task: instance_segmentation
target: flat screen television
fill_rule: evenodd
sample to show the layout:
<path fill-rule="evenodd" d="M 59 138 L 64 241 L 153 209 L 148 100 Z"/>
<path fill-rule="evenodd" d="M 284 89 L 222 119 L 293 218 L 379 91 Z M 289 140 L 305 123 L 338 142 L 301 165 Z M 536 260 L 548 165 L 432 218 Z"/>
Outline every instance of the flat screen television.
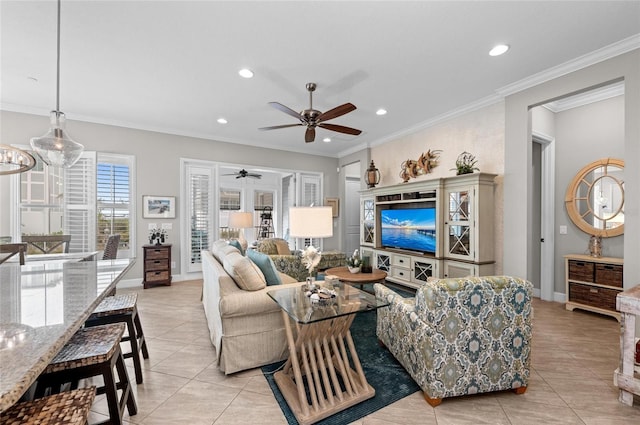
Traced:
<path fill-rule="evenodd" d="M 434 207 L 426 208 L 404 208 L 384 209 L 380 211 L 381 235 L 381 247 L 402 249 L 431 254 L 435 254 L 436 250 L 436 211 Z"/>

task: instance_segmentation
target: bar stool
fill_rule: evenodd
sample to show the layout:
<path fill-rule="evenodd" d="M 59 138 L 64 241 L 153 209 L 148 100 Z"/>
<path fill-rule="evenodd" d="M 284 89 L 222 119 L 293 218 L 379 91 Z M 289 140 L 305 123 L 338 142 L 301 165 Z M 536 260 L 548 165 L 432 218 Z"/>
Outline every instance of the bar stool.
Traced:
<path fill-rule="evenodd" d="M 79 380 L 99 376 L 103 376 L 104 386 L 97 388 L 96 394 L 106 394 L 110 419 L 104 423 L 122 425 L 122 417 L 126 406 L 131 417 L 137 413 L 137 406 L 131 388 L 119 343 L 124 332 L 126 326 L 122 323 L 80 329 L 58 353 L 37 380 L 35 396 L 41 398 L 47 388 L 51 388 L 52 392 L 57 392 L 60 386 L 71 383 L 72 388 L 76 386 Z M 123 391 L 119 401 L 118 397 L 118 390 Z M 113 370 L 115 365 L 118 381 Z"/>
<path fill-rule="evenodd" d="M 147 347 L 137 308 L 137 293 L 121 294 L 104 298 L 85 323 L 86 328 L 95 326 L 121 322 L 126 323 L 128 335 L 122 338 L 122 341 L 130 341 L 131 351 L 123 354 L 123 358 L 132 358 L 134 366 L 137 385 L 143 383 L 142 367 L 140 356 L 140 350 L 144 359 L 149 359 Z"/>
<path fill-rule="evenodd" d="M 5 411 L 0 414 L 0 424 L 4 425 L 47 424 L 72 425 L 85 425 L 92 405 L 95 397 L 96 387 L 89 387 L 70 391 L 64 392 L 47 397 L 25 402 L 17 403 Z"/>

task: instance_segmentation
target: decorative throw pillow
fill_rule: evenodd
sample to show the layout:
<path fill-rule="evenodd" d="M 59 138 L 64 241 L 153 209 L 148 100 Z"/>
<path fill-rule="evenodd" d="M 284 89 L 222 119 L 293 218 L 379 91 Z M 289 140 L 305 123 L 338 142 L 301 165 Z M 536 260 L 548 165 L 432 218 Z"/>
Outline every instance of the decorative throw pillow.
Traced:
<path fill-rule="evenodd" d="M 213 256 L 222 264 L 224 263 L 224 257 L 228 254 L 234 252 L 240 253 L 238 249 L 228 244 L 228 242 L 224 240 L 218 240 L 213 242 L 210 250 Z"/>
<path fill-rule="evenodd" d="M 267 255 L 258 251 L 254 250 L 247 250 L 247 256 L 253 263 L 259 267 L 263 274 L 265 278 L 267 286 L 278 285 L 282 284 L 280 277 L 274 263 L 271 258 Z"/>
<path fill-rule="evenodd" d="M 233 239 L 229 241 L 229 245 L 234 247 L 238 249 L 241 255 L 245 256 L 245 252 L 240 242 L 236 239 Z"/>
<path fill-rule="evenodd" d="M 280 255 L 291 255 L 291 251 L 288 244 L 286 240 L 282 239 L 274 239 L 275 244 L 277 248 L 277 254 Z"/>
<path fill-rule="evenodd" d="M 265 277 L 259 268 L 248 258 L 243 256 L 238 251 L 225 255 L 223 266 L 225 270 L 232 278 L 239 287 L 244 290 L 253 291 L 259 290 L 266 287 Z"/>

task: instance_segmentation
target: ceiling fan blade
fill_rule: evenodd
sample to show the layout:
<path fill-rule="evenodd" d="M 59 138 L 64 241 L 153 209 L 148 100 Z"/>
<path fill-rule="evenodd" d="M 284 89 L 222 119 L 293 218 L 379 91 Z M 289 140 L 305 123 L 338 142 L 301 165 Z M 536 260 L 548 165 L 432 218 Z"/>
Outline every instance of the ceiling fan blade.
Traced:
<path fill-rule="evenodd" d="M 256 174 L 247 174 L 247 177 L 255 178 L 257 179 L 261 179 L 262 175 Z"/>
<path fill-rule="evenodd" d="M 301 123 L 297 123 L 299 124 L 292 124 L 273 126 L 259 128 L 259 130 L 269 130 L 285 128 L 298 126 L 302 126 L 303 124 Z"/>
<path fill-rule="evenodd" d="M 342 133 L 353 135 L 357 135 L 361 134 L 362 131 L 354 128 L 338 125 L 332 124 L 322 123 L 317 125 L 320 127 L 329 130 Z"/>
<path fill-rule="evenodd" d="M 316 122 L 320 122 L 329 120 L 343 115 L 353 111 L 358 108 L 356 106 L 350 103 L 346 103 L 344 104 L 329 110 L 325 112 L 318 116 Z"/>
<path fill-rule="evenodd" d="M 307 129 L 305 133 L 305 142 L 307 143 L 314 142 L 315 138 L 315 128 L 313 127 L 307 127 Z"/>
<path fill-rule="evenodd" d="M 281 111 L 298 119 L 299 121 L 301 118 L 300 113 L 299 113 L 284 105 L 278 102 L 269 102 L 269 105 Z"/>

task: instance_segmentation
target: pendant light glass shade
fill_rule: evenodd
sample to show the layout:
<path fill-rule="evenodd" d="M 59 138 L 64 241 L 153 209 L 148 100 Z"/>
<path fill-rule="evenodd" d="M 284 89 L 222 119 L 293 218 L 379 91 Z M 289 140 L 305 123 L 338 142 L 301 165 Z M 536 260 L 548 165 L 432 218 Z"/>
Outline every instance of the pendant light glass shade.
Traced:
<path fill-rule="evenodd" d="M 57 1 L 57 76 L 56 87 L 56 110 L 52 111 L 50 115 L 50 129 L 45 135 L 30 139 L 31 146 L 44 163 L 51 166 L 69 168 L 75 164 L 81 156 L 84 146 L 71 139 L 65 129 L 66 116 L 60 110 L 59 104 L 60 94 L 60 31 L 61 9 L 61 0 Z"/>
<path fill-rule="evenodd" d="M 33 149 L 38 155 L 47 165 L 59 167 L 68 168 L 75 164 L 81 156 L 84 146 L 71 139 L 65 128 L 66 119 L 64 113 L 57 111 L 52 111 L 50 117 L 51 122 L 49 131 L 44 136 L 32 138 L 30 142 Z"/>
<path fill-rule="evenodd" d="M 31 169 L 35 166 L 35 158 L 29 153 L 17 148 L 7 145 L 0 144 L 0 175 L 4 175 L 15 174 L 25 172 Z"/>

